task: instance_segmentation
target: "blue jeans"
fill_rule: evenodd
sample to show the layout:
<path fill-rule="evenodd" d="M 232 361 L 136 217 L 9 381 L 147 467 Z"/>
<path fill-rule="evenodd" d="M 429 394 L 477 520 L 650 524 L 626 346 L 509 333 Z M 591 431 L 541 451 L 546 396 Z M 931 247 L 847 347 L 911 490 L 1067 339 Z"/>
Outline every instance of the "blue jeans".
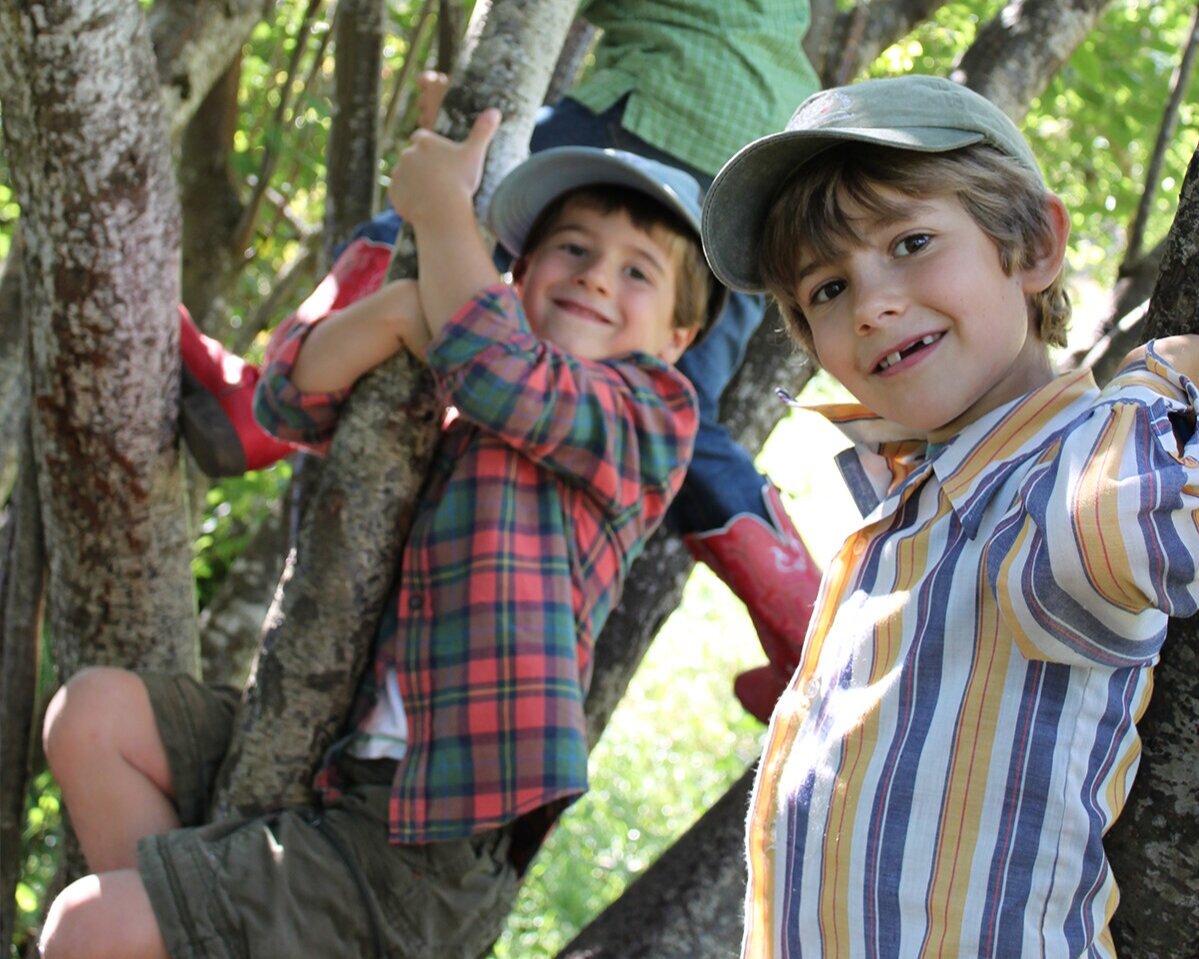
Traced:
<path fill-rule="evenodd" d="M 720 396 L 743 360 L 747 343 L 762 321 L 765 308 L 764 297 L 733 293 L 725 310 L 699 343 L 685 352 L 676 365 L 694 385 L 699 399 L 700 421 L 693 461 L 682 488 L 666 515 L 667 526 L 680 535 L 717 529 L 739 513 L 752 513 L 769 522 L 761 492 L 766 479 L 758 472 L 748 451 L 735 442 L 718 420 Z M 693 175 L 705 191 L 713 179 L 621 128 L 624 100 L 598 115 L 569 98 L 539 111 L 531 141 L 532 153 L 552 147 L 574 145 L 621 149 L 676 166 Z M 389 208 L 355 230 L 354 238 L 365 236 L 381 242 L 394 242 L 400 218 Z M 499 250 L 496 263 L 506 270 L 506 256 Z"/>

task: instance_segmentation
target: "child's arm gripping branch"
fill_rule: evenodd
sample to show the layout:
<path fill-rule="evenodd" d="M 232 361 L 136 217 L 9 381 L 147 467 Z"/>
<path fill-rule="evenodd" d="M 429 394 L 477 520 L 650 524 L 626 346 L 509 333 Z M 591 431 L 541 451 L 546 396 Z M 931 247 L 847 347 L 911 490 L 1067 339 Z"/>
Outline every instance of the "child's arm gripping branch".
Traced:
<path fill-rule="evenodd" d="M 487 148 L 500 123 L 499 111 L 490 108 L 479 115 L 467 139 L 460 144 L 428 131 L 416 130 L 393 171 L 388 196 L 397 212 L 414 226 L 418 256 L 420 299 L 430 334 L 433 338 L 458 310 L 481 291 L 499 281 L 499 276 L 480 234 L 474 212 L 473 197 L 479 185 Z"/>
<path fill-rule="evenodd" d="M 411 280 L 399 280 L 386 284 L 377 291 L 361 299 L 313 326 L 298 354 L 291 376 L 294 387 L 303 392 L 338 392 L 349 388 L 364 374 L 405 347 L 422 360 L 430 338 L 424 320 L 417 283 Z"/>
<path fill-rule="evenodd" d="M 424 323 L 416 282 L 409 280 L 384 283 L 385 261 L 374 259 L 363 277 L 360 264 L 352 265 L 347 273 L 350 297 L 373 287 L 373 291 L 336 309 L 337 293 L 325 289 L 328 280 L 275 330 L 268 345 L 254 400 L 254 416 L 266 431 L 289 442 L 322 451 L 336 430 L 341 407 L 355 380 L 405 346 L 422 359 L 430 337 Z"/>

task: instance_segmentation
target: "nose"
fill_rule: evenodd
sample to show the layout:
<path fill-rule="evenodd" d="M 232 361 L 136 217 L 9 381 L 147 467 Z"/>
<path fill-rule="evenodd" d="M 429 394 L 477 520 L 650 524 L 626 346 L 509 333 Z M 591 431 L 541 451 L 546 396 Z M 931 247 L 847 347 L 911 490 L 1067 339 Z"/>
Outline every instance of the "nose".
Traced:
<path fill-rule="evenodd" d="M 600 255 L 588 257 L 579 264 L 573 279 L 575 284 L 602 294 L 608 294 L 613 288 L 612 268 L 607 257 Z"/>
<path fill-rule="evenodd" d="M 854 299 L 854 317 L 856 331 L 865 334 L 903 315 L 906 301 L 898 278 L 884 267 L 863 269 L 852 280 L 851 288 Z"/>

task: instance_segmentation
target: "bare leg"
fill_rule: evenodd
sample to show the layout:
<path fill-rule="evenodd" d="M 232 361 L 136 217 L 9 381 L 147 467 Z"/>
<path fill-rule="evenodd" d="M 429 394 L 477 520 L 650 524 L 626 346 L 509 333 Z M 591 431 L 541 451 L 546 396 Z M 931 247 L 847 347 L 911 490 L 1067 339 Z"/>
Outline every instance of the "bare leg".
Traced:
<path fill-rule="evenodd" d="M 49 765 L 60 787 L 89 868 L 98 873 L 136 868 L 136 843 L 144 836 L 166 832 L 180 825 L 172 800 L 174 795 L 169 767 L 144 684 L 136 674 L 124 670 L 100 667 L 81 671 L 56 693 L 48 708 L 44 731 L 45 748 Z"/>
<path fill-rule="evenodd" d="M 170 959 L 141 879 L 136 870 L 125 869 L 85 877 L 68 886 L 56 899 L 50 908 L 39 945 L 43 959 L 73 959 L 78 956 L 92 959 Z"/>

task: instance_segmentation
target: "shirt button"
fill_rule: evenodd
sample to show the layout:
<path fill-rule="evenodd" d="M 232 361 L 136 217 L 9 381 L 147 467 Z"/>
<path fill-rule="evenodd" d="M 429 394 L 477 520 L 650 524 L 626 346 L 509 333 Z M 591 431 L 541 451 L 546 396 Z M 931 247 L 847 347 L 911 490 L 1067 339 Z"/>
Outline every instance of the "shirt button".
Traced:
<path fill-rule="evenodd" d="M 410 610 L 419 610 L 423 608 L 424 604 L 424 597 L 418 594 L 414 594 L 409 597 L 408 605 Z"/>
<path fill-rule="evenodd" d="M 805 684 L 804 691 L 807 697 L 815 699 L 819 691 L 819 685 L 816 680 L 811 680 Z"/>

